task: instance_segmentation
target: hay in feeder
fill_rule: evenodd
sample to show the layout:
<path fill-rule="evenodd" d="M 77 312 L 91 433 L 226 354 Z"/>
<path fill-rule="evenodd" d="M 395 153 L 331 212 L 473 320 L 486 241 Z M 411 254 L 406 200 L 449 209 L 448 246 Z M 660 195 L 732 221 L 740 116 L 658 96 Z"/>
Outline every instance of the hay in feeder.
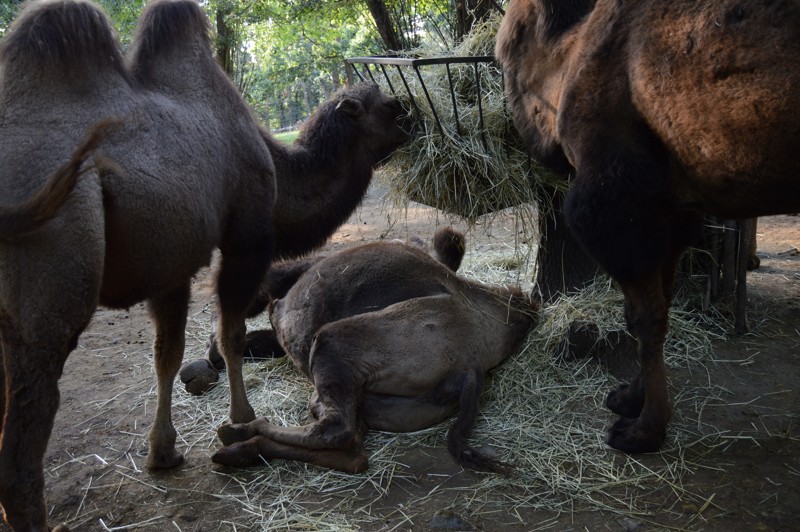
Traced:
<path fill-rule="evenodd" d="M 390 185 L 397 201 L 413 200 L 474 222 L 477 217 L 505 209 L 523 207 L 520 214 L 534 216 L 530 206 L 545 203 L 548 196 L 542 193 L 542 185 L 563 188 L 567 183 L 550 173 L 529 157 L 512 123 L 504 95 L 502 72 L 495 62 L 480 62 L 419 66 L 421 81 L 412 68 L 402 66 L 404 80 L 400 78 L 399 69 L 387 68 L 386 72 L 397 95 L 412 112 L 416 129 L 413 140 L 395 153 L 386 171 L 379 175 Z M 492 54 L 495 36 L 501 19 L 497 16 L 477 25 L 461 44 L 447 55 L 421 48 L 414 51 L 414 57 L 472 57 Z"/>

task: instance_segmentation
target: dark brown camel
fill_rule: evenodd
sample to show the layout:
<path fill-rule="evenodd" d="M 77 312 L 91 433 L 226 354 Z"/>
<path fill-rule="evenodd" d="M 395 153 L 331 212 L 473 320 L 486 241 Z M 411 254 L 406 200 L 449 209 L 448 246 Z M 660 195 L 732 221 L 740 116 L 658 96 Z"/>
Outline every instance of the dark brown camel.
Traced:
<path fill-rule="evenodd" d="M 282 258 L 294 258 L 319 248 L 345 222 L 361 202 L 371 181 L 374 169 L 386 161 L 395 150 L 408 140 L 408 135 L 398 122 L 408 114 L 396 98 L 382 94 L 376 83 L 362 83 L 340 89 L 320 106 L 304 124 L 296 141 L 291 145 L 284 144 L 264 132 L 264 138 L 275 164 L 278 199 L 273 212 L 276 240 L 276 256 Z"/>
<path fill-rule="evenodd" d="M 247 424 L 225 425 L 217 431 L 225 446 L 212 457 L 216 463 L 235 466 L 258 465 L 264 458 L 298 460 L 353 473 L 364 471 L 369 464 L 361 443 L 367 429 L 401 432 L 420 430 L 458 413 L 447 437 L 449 451 L 461 465 L 477 470 L 505 472 L 509 467 L 468 447 L 467 437 L 478 410 L 479 397 L 486 373 L 518 349 L 534 322 L 535 310 L 528 298 L 513 290 L 489 287 L 458 277 L 455 273 L 463 254 L 463 236 L 448 229 L 437 232 L 434 242 L 439 261 L 417 247 L 397 242 L 369 243 L 317 261 L 308 260 L 277 266 L 271 271 L 271 296 L 281 298 L 270 304 L 270 316 L 279 344 L 316 387 L 309 406 L 316 421 L 303 427 L 278 427 L 262 418 Z"/>
<path fill-rule="evenodd" d="M 300 135 L 292 146 L 282 143 L 262 129 L 262 134 L 275 164 L 278 196 L 273 213 L 276 242 L 276 257 L 294 258 L 319 248 L 342 225 L 361 202 L 371 181 L 374 169 L 386 161 L 393 152 L 409 138 L 401 123 L 407 113 L 396 98 L 382 94 L 377 84 L 363 83 L 342 88 L 321 105 L 302 127 Z M 206 356 L 209 362 L 199 360 L 186 364 L 180 371 L 181 379 L 191 393 L 202 394 L 218 379 L 217 370 L 225 367 L 216 342 L 216 320 L 213 320 Z M 255 317 L 266 308 L 266 298 L 251 308 L 248 317 Z M 248 334 L 249 342 L 257 342 L 259 331 Z"/>
<path fill-rule="evenodd" d="M 2 353 L 0 407 L 0 501 L 6 522 L 16 531 L 47 530 L 42 462 L 59 402 L 58 381 L 67 358 L 98 305 L 123 309 L 145 299 L 156 330 L 154 359 L 158 384 L 156 414 L 149 435 L 148 468 L 170 468 L 182 463 L 171 418 L 171 389 L 182 358 L 191 276 L 210 261 L 214 247 L 221 249 L 221 268 L 217 284 L 221 338 L 231 380 L 231 419 L 242 423 L 254 419 L 241 378 L 241 354 L 244 348 L 245 314 L 271 260 L 274 246 L 271 212 L 275 197 L 274 166 L 254 118 L 211 54 L 207 19 L 197 3 L 191 0 L 155 1 L 145 9 L 126 65 L 109 19 L 96 5 L 84 0 L 62 0 L 27 3 L 0 45 L 0 257 L 0 349 Z M 78 142 L 91 125 L 106 117 L 118 117 L 121 124 L 105 133 L 92 166 L 79 166 L 95 146 L 97 134 L 84 144 Z"/>
<path fill-rule="evenodd" d="M 700 231 L 703 212 L 731 219 L 800 211 L 800 14 L 798 0 L 740 0 L 619 2 L 614 0 L 512 0 L 497 37 L 496 55 L 504 67 L 506 88 L 515 122 L 535 157 L 573 177 L 564 209 L 568 224 L 584 247 L 618 283 L 624 291 L 628 329 L 638 340 L 641 372 L 633 381 L 610 393 L 606 405 L 621 417 L 608 431 L 607 443 L 628 453 L 659 450 L 672 414 L 666 384 L 663 350 L 676 266 L 681 253 Z"/>

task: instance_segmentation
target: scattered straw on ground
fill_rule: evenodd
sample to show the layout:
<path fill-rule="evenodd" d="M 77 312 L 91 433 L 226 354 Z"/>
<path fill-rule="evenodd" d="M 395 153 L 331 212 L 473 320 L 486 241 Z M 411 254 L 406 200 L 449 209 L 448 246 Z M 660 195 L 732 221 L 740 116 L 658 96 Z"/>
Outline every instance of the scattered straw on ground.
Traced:
<path fill-rule="evenodd" d="M 569 360 L 553 356 L 554 346 L 561 342 L 571 321 L 582 318 L 597 324 L 601 332 L 622 331 L 622 297 L 608 281 L 600 280 L 584 292 L 543 309 L 540 323 L 521 352 L 504 363 L 488 380 L 481 412 L 471 439 L 476 445 L 489 444 L 502 460 L 517 466 L 512 476 L 478 475 L 473 486 L 435 489 L 436 495 L 449 497 L 451 511 L 500 523 L 523 524 L 520 509 L 562 512 L 600 510 L 633 516 L 644 522 L 657 511 L 662 516 L 688 500 L 699 506 L 707 502 L 682 487 L 685 478 L 702 465 L 702 455 L 721 443 L 719 432 L 698 420 L 707 401 L 719 401 L 719 391 L 711 385 L 680 386 L 675 399 L 676 411 L 663 452 L 638 458 L 615 453 L 602 442 L 603 431 L 612 419 L 603 406 L 606 392 L 617 383 L 595 359 Z M 204 486 L 166 487 L 130 462 L 130 467 L 110 466 L 84 486 L 84 494 L 100 486 L 140 484 L 158 497 L 181 496 L 234 508 L 236 517 L 219 525 L 225 529 L 339 530 L 407 527 L 414 518 L 415 501 L 389 512 L 381 505 L 388 492 L 399 484 L 414 484 L 423 472 L 411 470 L 396 458 L 399 452 L 433 446 L 444 447 L 448 422 L 411 434 L 369 433 L 366 444 L 371 464 L 366 474 L 349 475 L 303 464 L 275 461 L 260 468 L 239 471 L 212 466 L 206 457 L 218 447 L 215 430 L 227 420 L 228 385 L 223 374 L 221 383 L 204 397 L 191 397 L 178 385 L 174 394 L 174 418 L 179 434 L 179 448 L 192 457 L 193 464 L 224 480 L 223 489 L 210 489 Z M 307 400 L 313 388 L 285 359 L 245 364 L 247 391 L 256 412 L 279 424 L 298 425 L 308 421 Z M 461 273 L 480 281 L 495 284 L 520 283 L 522 290 L 530 290 L 531 259 L 524 246 L 500 245 L 467 253 Z M 672 313 L 667 363 L 702 370 L 705 364 L 714 364 L 709 343 L 723 331 L 716 322 L 704 323 L 678 306 Z M 72 524 L 97 523 L 98 507 L 79 504 Z M 135 383 L 141 390 L 140 403 L 153 404 L 155 392 L 151 376 L 144 374 Z M 109 450 L 110 457 L 146 447 L 145 433 L 131 434 L 130 448 Z M 189 334 L 202 341 L 208 336 L 208 321 L 190 318 Z M 154 522 L 144 520 L 106 529 L 124 530 L 151 527 Z M 112 458 L 95 455 L 73 459 L 81 463 L 112 462 Z M 48 471 L 57 476 L 62 464 Z M 192 356 L 203 356 L 199 348 Z M 264 327 L 263 321 L 250 327 Z"/>

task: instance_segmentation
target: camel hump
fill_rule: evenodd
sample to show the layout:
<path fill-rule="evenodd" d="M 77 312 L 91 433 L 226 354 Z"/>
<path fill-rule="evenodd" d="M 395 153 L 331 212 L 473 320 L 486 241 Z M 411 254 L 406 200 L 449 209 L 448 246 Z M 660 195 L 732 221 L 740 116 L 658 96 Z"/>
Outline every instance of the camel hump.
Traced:
<path fill-rule="evenodd" d="M 77 147 L 68 161 L 53 172 L 42 187 L 24 202 L 14 207 L 0 208 L 0 241 L 10 241 L 18 239 L 38 229 L 49 220 L 54 217 L 66 201 L 83 173 L 93 167 L 97 167 L 99 163 L 95 162 L 91 167 L 85 167 L 84 163 L 93 153 L 109 129 L 117 125 L 118 121 L 109 119 L 99 122 L 90 128 L 85 138 Z M 108 163 L 108 167 L 113 167 L 113 163 Z"/>
<path fill-rule="evenodd" d="M 147 5 L 140 18 L 131 52 L 134 74 L 138 78 L 146 78 L 155 61 L 179 47 L 201 45 L 205 49 L 211 50 L 210 26 L 208 19 L 198 3 L 194 0 L 157 0 Z"/>
<path fill-rule="evenodd" d="M 466 246 L 465 238 L 463 234 L 449 227 L 437 229 L 433 239 L 433 243 L 434 251 L 437 259 L 455 273 L 459 268 L 465 252 Z"/>
<path fill-rule="evenodd" d="M 112 69 L 125 77 L 125 68 L 115 31 L 105 13 L 97 5 L 85 0 L 46 0 L 41 2 L 28 2 L 12 24 L 0 47 L 0 61 L 5 79 L 21 84 L 39 77 L 39 82 L 52 83 L 53 72 L 63 79 L 85 81 L 87 76 L 91 79 L 93 73 Z"/>

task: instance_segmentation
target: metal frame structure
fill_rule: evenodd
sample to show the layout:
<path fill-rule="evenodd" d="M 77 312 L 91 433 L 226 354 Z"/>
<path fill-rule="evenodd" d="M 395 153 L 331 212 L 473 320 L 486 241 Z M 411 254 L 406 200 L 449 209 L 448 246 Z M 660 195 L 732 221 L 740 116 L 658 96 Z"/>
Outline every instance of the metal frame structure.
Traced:
<path fill-rule="evenodd" d="M 394 67 L 403 84 L 412 104 L 419 111 L 417 102 L 408 84 L 404 68 L 412 68 L 422 88 L 428 104 L 434 116 L 439 133 L 444 135 L 444 130 L 437 110 L 430 96 L 421 71 L 421 67 L 433 65 L 444 65 L 446 69 L 456 125 L 456 130 L 459 135 L 464 135 L 459 117 L 457 100 L 454 88 L 450 66 L 454 64 L 472 64 L 474 69 L 481 134 L 485 130 L 481 92 L 481 77 L 478 65 L 484 63 L 493 63 L 495 59 L 491 56 L 466 56 L 427 58 L 422 59 L 413 58 L 376 56 L 350 58 L 345 60 L 345 66 L 348 83 L 352 84 L 357 76 L 360 81 L 371 81 L 378 83 L 381 75 L 392 94 L 397 95 L 396 90 L 391 81 L 387 68 Z"/>

